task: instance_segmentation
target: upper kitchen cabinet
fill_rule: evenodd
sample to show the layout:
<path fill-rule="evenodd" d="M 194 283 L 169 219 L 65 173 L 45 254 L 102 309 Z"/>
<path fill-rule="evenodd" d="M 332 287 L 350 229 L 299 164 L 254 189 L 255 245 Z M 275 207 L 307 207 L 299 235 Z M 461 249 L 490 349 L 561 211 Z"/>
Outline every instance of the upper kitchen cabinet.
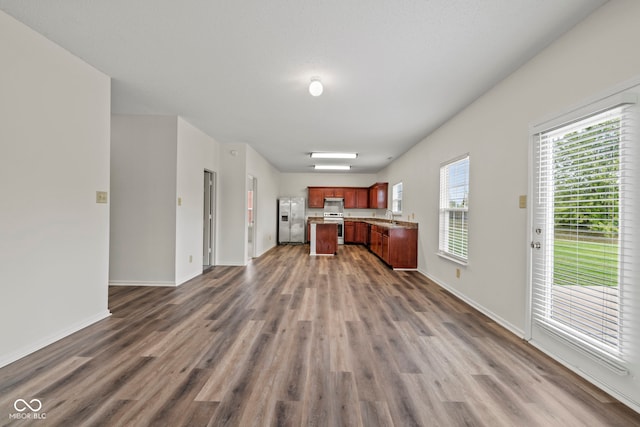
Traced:
<path fill-rule="evenodd" d="M 365 209 L 369 208 L 369 192 L 368 188 L 350 187 L 352 188 L 344 188 L 344 207 L 354 209 Z"/>
<path fill-rule="evenodd" d="M 308 208 L 324 208 L 324 197 L 325 197 L 324 193 L 325 187 L 308 187 Z"/>
<path fill-rule="evenodd" d="M 369 192 L 367 188 L 356 188 L 356 204 L 355 208 L 361 209 L 365 209 L 369 208 Z"/>
<path fill-rule="evenodd" d="M 344 198 L 344 209 L 387 209 L 388 183 L 377 183 L 368 188 L 366 187 L 308 187 L 308 208 L 324 208 L 324 198 Z"/>
<path fill-rule="evenodd" d="M 388 183 L 377 183 L 369 187 L 369 208 L 376 209 L 387 209 L 388 204 Z"/>
<path fill-rule="evenodd" d="M 356 188 L 345 188 L 344 193 L 344 208 L 347 209 L 352 208 L 356 208 L 357 204 Z"/>
<path fill-rule="evenodd" d="M 344 198 L 345 196 L 345 189 L 341 187 L 327 187 L 323 188 L 323 193 L 325 198 Z"/>

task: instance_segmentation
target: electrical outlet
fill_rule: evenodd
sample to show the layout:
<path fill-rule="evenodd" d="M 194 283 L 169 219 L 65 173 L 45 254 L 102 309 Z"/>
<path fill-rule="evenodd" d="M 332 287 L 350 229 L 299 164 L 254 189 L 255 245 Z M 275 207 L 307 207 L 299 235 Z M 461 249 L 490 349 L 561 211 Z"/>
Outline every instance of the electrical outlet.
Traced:
<path fill-rule="evenodd" d="M 178 206 L 181 206 L 182 204 L 182 198 L 180 197 L 178 197 Z"/>
<path fill-rule="evenodd" d="M 192 263 L 193 258 L 192 255 L 189 255 L 189 263 Z"/>
<path fill-rule="evenodd" d="M 108 201 L 108 193 L 105 191 L 96 191 L 96 203 L 106 204 Z"/>
<path fill-rule="evenodd" d="M 461 272 L 459 268 L 457 268 L 456 271 L 456 278 L 460 278 Z"/>

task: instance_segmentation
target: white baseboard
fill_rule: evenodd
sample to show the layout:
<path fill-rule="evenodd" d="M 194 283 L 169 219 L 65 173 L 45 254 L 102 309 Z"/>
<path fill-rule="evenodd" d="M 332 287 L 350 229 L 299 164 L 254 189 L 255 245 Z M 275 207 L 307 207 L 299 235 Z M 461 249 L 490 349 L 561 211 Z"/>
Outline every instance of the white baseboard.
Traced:
<path fill-rule="evenodd" d="M 0 368 L 16 361 L 49 345 L 78 331 L 92 324 L 111 316 L 111 312 L 107 310 L 75 323 L 64 329 L 43 338 L 39 339 L 31 344 L 21 348 L 11 353 L 0 356 Z"/>
<path fill-rule="evenodd" d="M 520 338 L 524 338 L 524 331 L 494 313 L 485 307 L 470 299 L 466 296 L 437 278 L 419 269 L 418 270 L 420 273 L 435 283 L 472 307 L 488 317 L 495 322 Z"/>
<path fill-rule="evenodd" d="M 167 287 L 176 287 L 175 282 L 166 282 L 164 281 L 160 282 L 138 281 L 119 281 L 115 280 L 113 281 L 109 281 L 109 286 L 144 286 Z"/>

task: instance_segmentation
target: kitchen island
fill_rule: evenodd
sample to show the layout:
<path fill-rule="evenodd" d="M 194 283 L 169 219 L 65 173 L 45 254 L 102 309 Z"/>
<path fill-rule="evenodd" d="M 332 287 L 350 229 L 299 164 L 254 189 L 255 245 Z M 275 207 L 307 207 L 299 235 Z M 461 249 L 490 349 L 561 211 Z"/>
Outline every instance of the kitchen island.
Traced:
<path fill-rule="evenodd" d="M 335 221 L 326 221 L 322 218 L 310 220 L 309 225 L 310 255 L 333 255 L 337 254 L 338 248 L 338 236 L 337 225 Z"/>

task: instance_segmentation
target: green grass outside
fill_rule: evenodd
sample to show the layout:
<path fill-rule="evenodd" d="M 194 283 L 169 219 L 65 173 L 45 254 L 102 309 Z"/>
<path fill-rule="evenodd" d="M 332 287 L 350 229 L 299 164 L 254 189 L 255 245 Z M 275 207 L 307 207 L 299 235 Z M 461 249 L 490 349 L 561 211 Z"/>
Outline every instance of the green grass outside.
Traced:
<path fill-rule="evenodd" d="M 554 284 L 559 285 L 600 286 L 618 286 L 618 245 L 614 244 L 560 239 L 556 239 L 554 243 Z"/>

